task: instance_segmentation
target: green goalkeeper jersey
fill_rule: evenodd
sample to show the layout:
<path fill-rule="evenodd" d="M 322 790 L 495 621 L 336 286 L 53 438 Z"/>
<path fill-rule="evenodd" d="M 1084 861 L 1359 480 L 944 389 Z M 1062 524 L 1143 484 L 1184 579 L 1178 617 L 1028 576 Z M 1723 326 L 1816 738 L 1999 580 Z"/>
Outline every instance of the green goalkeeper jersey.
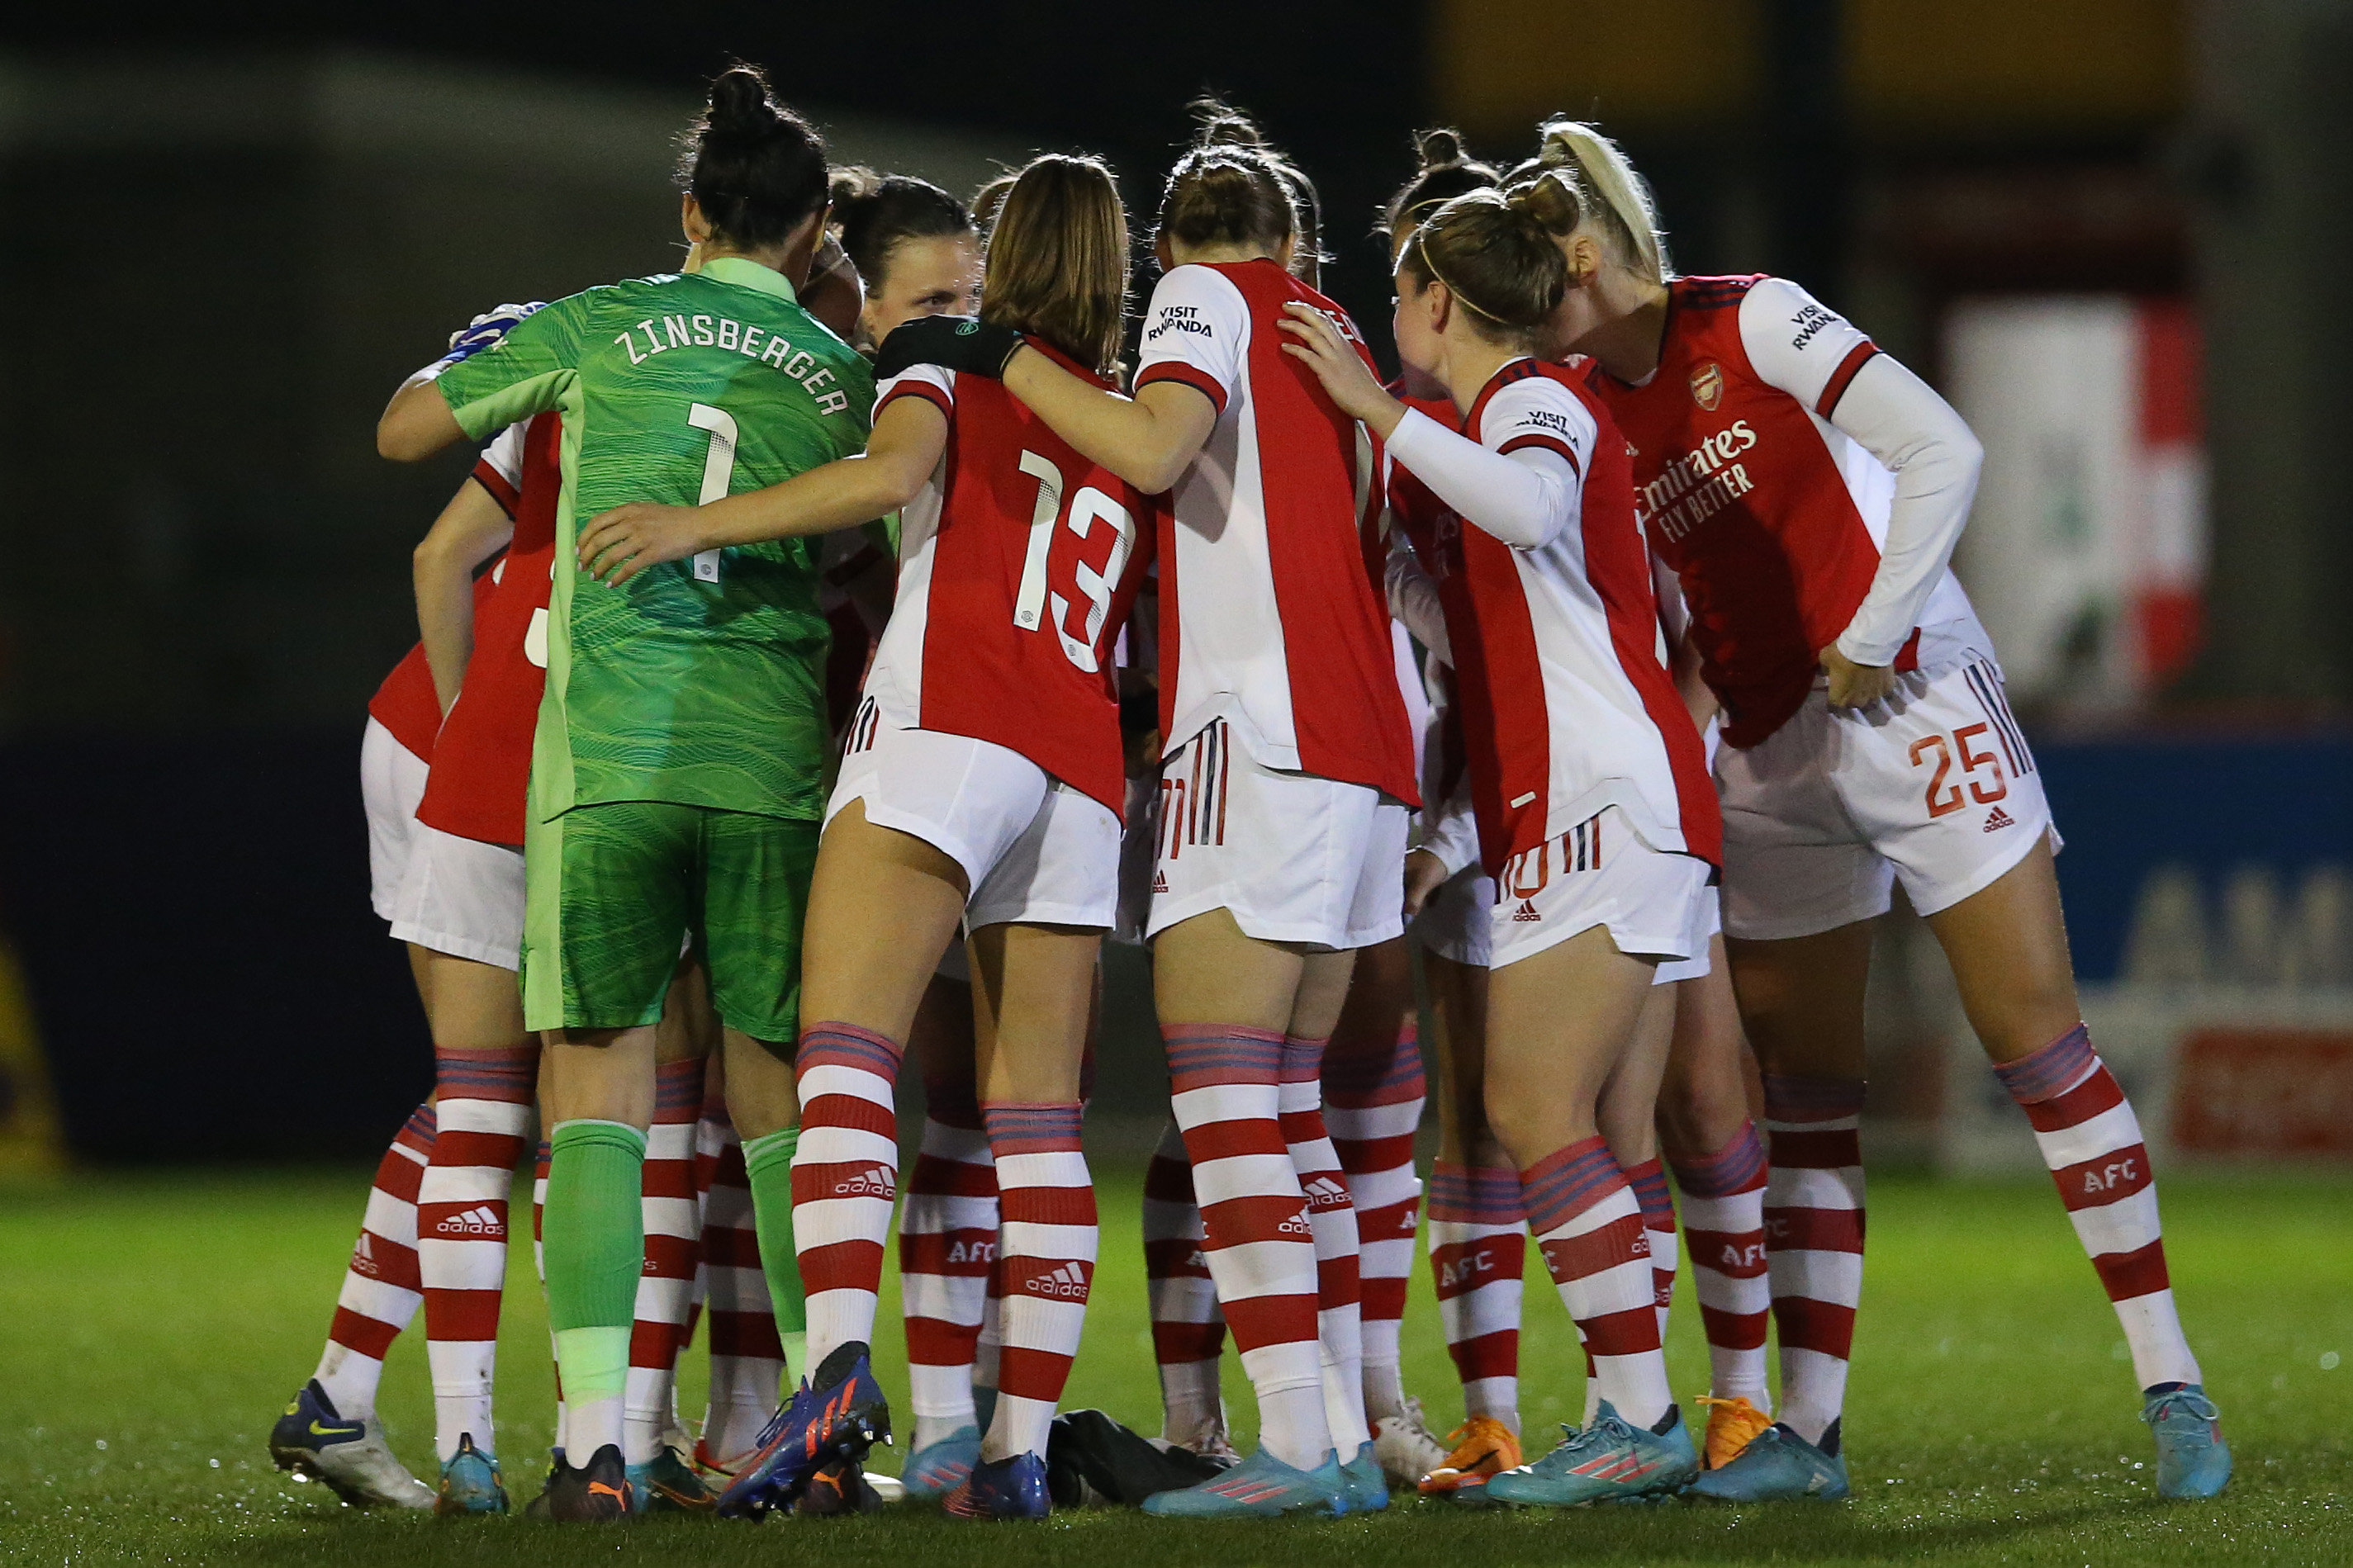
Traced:
<path fill-rule="evenodd" d="M 822 674 L 830 635 L 819 607 L 818 540 L 789 540 L 732 547 L 652 567 L 617 588 L 580 572 L 573 548 L 580 521 L 628 501 L 695 504 L 767 486 L 864 448 L 874 392 L 867 362 L 801 309 L 786 279 L 746 259 L 725 258 L 693 275 L 661 276 L 596 288 L 550 304 L 522 321 L 497 345 L 448 368 L 438 382 L 460 426 L 474 439 L 551 408 L 563 414 L 562 478 L 543 699 L 534 736 L 530 795 L 534 820 L 546 820 L 575 805 L 615 801 L 661 801 L 805 819 L 821 818 L 828 741 Z"/>

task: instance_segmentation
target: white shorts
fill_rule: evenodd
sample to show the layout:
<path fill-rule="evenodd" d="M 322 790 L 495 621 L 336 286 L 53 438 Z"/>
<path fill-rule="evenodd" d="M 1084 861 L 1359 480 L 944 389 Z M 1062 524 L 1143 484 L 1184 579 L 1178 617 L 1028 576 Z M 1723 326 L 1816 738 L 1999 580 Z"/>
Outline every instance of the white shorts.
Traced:
<path fill-rule="evenodd" d="M 1694 934 L 1695 950 L 1690 958 L 1659 963 L 1654 974 L 1653 984 L 1667 984 L 1704 978 L 1711 973 L 1710 942 L 1722 931 L 1722 900 L 1720 888 L 1711 887 L 1705 889 L 1695 912 L 1699 924 Z"/>
<path fill-rule="evenodd" d="M 1504 868 L 1492 911 L 1491 968 L 1499 970 L 1599 925 L 1605 927 L 1620 952 L 1676 962 L 1705 952 L 1695 934 L 1703 928 L 1712 867 L 1694 856 L 1653 849 L 1636 834 L 1620 808 L 1611 805 L 1567 832 L 1515 857 Z"/>
<path fill-rule="evenodd" d="M 1893 879 L 1900 877 L 1915 910 L 1932 915 L 1982 889 L 2015 866 L 2047 834 L 2055 852 L 2060 843 L 2026 741 L 2008 709 L 1999 668 L 1986 659 L 1931 676 L 1905 672 L 1889 699 L 1858 713 L 1833 715 L 1820 686 L 1789 721 L 1755 748 L 1721 750 L 1716 767 L 1725 831 L 1725 929 L 1735 939 L 1779 940 L 1814 934 L 1874 917 L 1889 909 Z"/>
<path fill-rule="evenodd" d="M 522 849 L 459 837 L 418 822 L 392 921 L 393 937 L 438 952 L 519 972 L 526 885 Z"/>
<path fill-rule="evenodd" d="M 1409 822 L 1407 807 L 1369 786 L 1266 768 L 1231 743 L 1229 727 L 1219 720 L 1163 761 L 1148 937 L 1216 908 L 1229 910 L 1244 933 L 1259 941 L 1299 943 L 1335 951 L 1360 949 L 1402 933 L 1403 868 Z"/>
<path fill-rule="evenodd" d="M 1430 894 L 1410 928 L 1411 935 L 1426 951 L 1461 964 L 1485 967 L 1490 963 L 1495 884 L 1475 863 L 1455 874 Z"/>
<path fill-rule="evenodd" d="M 1120 825 L 1116 815 L 1099 802 L 1051 776 L 1016 751 L 977 739 L 914 728 L 883 729 L 862 749 L 846 753 L 827 812 L 828 822 L 852 800 L 863 801 L 866 820 L 925 840 L 958 862 L 968 879 L 966 929 L 1009 921 L 1108 929 L 1116 912 Z"/>
<path fill-rule="evenodd" d="M 373 908 L 379 918 L 395 921 L 400 889 L 419 827 L 415 816 L 427 784 L 429 765 L 401 744 L 373 715 L 366 721 L 361 752 L 361 782 L 369 837 L 369 858 Z"/>

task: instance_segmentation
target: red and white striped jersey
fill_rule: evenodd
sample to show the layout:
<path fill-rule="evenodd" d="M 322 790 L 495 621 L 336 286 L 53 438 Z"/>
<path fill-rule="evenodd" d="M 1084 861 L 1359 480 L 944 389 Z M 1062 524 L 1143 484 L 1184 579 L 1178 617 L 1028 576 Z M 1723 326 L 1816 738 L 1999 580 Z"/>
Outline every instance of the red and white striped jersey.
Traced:
<path fill-rule="evenodd" d="M 1164 743 L 1172 752 L 1215 719 L 1229 720 L 1236 739 L 1262 766 L 1369 786 L 1407 804 L 1417 804 L 1412 737 L 1394 668 L 1379 555 L 1370 547 L 1374 468 L 1371 442 L 1359 424 L 1340 412 L 1310 371 L 1282 351 L 1283 306 L 1300 300 L 1328 315 L 1362 353 L 1362 337 L 1342 310 L 1266 258 L 1240 263 L 1178 266 L 1161 279 L 1147 313 L 1136 387 L 1171 380 L 1199 389 L 1219 411 L 1208 442 L 1175 487 L 1161 541 L 1161 707 Z"/>
<path fill-rule="evenodd" d="M 1992 651 L 1963 591 L 1946 565 L 1974 489 L 1974 470 L 1924 500 L 1921 536 L 1897 555 L 1887 542 L 1898 477 L 1854 436 L 1856 409 L 1839 412 L 1858 375 L 1880 353 L 1862 332 L 1783 279 L 1744 276 L 1673 279 L 1659 369 L 1639 386 L 1588 365 L 1588 382 L 1631 442 L 1637 504 L 1651 548 L 1678 573 L 1704 677 L 1724 705 L 1728 743 L 1750 747 L 1774 731 L 1803 703 L 1818 675 L 1819 650 L 1835 642 L 1859 662 L 1939 669 Z M 1891 361 L 1869 384 L 1873 395 L 1947 407 Z M 1902 434 L 1912 420 L 1896 416 L 1873 422 Z"/>
<path fill-rule="evenodd" d="M 507 427 L 484 450 L 472 476 L 510 512 L 515 530 L 502 559 L 477 582 L 474 643 L 459 697 L 441 725 L 417 818 L 427 825 L 459 837 L 508 845 L 522 844 L 533 736 L 544 687 L 548 618 L 561 482 L 562 417 L 552 411 Z"/>
<path fill-rule="evenodd" d="M 1155 550 L 1155 502 L 1075 451 L 997 381 L 920 364 L 882 385 L 875 416 L 902 397 L 924 397 L 948 416 L 949 437 L 940 463 L 918 497 L 902 510 L 897 597 L 864 689 L 881 722 L 972 737 L 1008 748 L 1119 814 L 1126 801 L 1113 650 Z M 1030 344 L 1100 386 L 1107 384 L 1035 338 Z"/>
<path fill-rule="evenodd" d="M 1577 489 L 1567 522 L 1542 542 L 1516 548 L 1465 520 L 1409 467 L 1419 434 L 1401 427 L 1392 438 L 1388 482 L 1391 514 L 1438 587 L 1455 670 L 1466 760 L 1483 863 L 1490 873 L 1615 804 L 1651 847 L 1721 862 L 1722 821 L 1700 738 L 1665 667 L 1649 559 L 1635 514 L 1627 444 L 1577 373 L 1523 357 L 1499 369 L 1474 402 L 1461 434 L 1501 455 L 1535 448 L 1561 458 Z"/>
<path fill-rule="evenodd" d="M 368 711 L 411 753 L 428 762 L 434 757 L 444 718 L 422 642 L 415 644 L 372 696 Z M 471 477 L 487 489 L 512 518 L 517 508 L 523 450 L 522 424 L 501 432 L 482 450 Z M 476 645 L 480 649 L 484 609 L 496 588 L 504 562 L 474 581 L 473 592 Z M 523 745 L 528 755 L 531 720 L 525 719 Z M 548 597 L 543 588 L 537 602 L 543 606 Z M 551 489 L 546 501 L 552 510 L 555 493 Z"/>

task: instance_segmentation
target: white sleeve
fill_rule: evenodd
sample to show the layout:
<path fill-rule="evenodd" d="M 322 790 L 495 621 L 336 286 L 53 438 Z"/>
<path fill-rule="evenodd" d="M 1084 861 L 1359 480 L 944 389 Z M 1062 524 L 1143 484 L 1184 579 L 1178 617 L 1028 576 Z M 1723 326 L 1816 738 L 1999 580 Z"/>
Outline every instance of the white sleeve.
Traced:
<path fill-rule="evenodd" d="M 896 398 L 906 395 L 921 396 L 939 408 L 944 416 L 953 419 L 955 400 L 955 371 L 944 367 L 918 363 L 878 385 L 872 416 L 879 418 L 884 407 Z"/>
<path fill-rule="evenodd" d="M 1436 583 L 1425 573 L 1401 530 L 1392 529 L 1386 567 L 1387 597 L 1390 614 L 1416 639 L 1445 663 L 1451 665 L 1451 647 Z"/>
<path fill-rule="evenodd" d="M 1137 393 L 1155 381 L 1174 380 L 1203 392 L 1222 414 L 1235 388 L 1241 384 L 1250 333 L 1250 310 L 1239 289 L 1222 274 L 1207 266 L 1188 265 L 1174 268 L 1160 279 L 1147 309 L 1134 386 Z"/>
<path fill-rule="evenodd" d="M 1478 834 L 1467 773 L 1449 798 L 1424 814 L 1418 848 L 1437 857 L 1450 878 L 1480 859 Z"/>
<path fill-rule="evenodd" d="M 1580 516 L 1582 476 L 1589 462 L 1599 430 L 1590 414 L 1575 395 L 1549 378 L 1538 374 L 1507 385 L 1489 398 L 1481 420 L 1480 442 L 1458 435 L 1417 410 L 1409 410 L 1388 440 L 1388 449 L 1447 504 L 1481 529 L 1514 548 L 1535 549 L 1548 543 Z"/>
<path fill-rule="evenodd" d="M 1879 565 L 1872 587 L 1836 645 L 1858 665 L 1891 665 L 1911 636 L 1926 601 L 1940 581 L 1968 517 L 1982 461 L 1982 447 L 1956 410 L 1909 370 L 1878 349 L 1861 331 L 1784 279 L 1771 279 L 1757 284 L 1744 300 L 1740 318 L 1744 347 L 1758 374 L 1862 446 L 1895 476 L 1896 487 Z"/>
<path fill-rule="evenodd" d="M 491 439 L 480 452 L 474 475 L 511 515 L 520 495 L 526 437 L 530 421 L 526 419 L 508 425 Z"/>

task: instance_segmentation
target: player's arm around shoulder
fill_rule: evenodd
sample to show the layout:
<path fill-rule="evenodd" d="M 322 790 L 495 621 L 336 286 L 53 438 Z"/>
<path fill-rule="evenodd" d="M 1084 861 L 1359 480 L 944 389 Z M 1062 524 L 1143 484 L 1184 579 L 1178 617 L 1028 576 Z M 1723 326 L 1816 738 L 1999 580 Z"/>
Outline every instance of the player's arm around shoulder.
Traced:
<path fill-rule="evenodd" d="M 581 529 L 576 549 L 581 569 L 607 583 L 619 584 L 652 565 L 723 547 L 825 533 L 862 524 L 912 501 L 937 467 L 945 447 L 949 422 L 944 407 L 925 396 L 892 397 L 876 420 L 865 451 L 816 467 L 779 483 L 694 507 L 634 502 L 600 513 Z"/>
<path fill-rule="evenodd" d="M 464 437 L 480 441 L 506 426 L 557 407 L 577 373 L 582 327 L 597 289 L 542 306 L 500 308 L 516 313 L 495 332 L 468 330 L 454 335 L 450 353 L 408 379 L 388 404 L 376 429 L 379 455 L 396 461 L 420 461 Z M 474 327 L 480 329 L 489 317 L 477 317 Z"/>

